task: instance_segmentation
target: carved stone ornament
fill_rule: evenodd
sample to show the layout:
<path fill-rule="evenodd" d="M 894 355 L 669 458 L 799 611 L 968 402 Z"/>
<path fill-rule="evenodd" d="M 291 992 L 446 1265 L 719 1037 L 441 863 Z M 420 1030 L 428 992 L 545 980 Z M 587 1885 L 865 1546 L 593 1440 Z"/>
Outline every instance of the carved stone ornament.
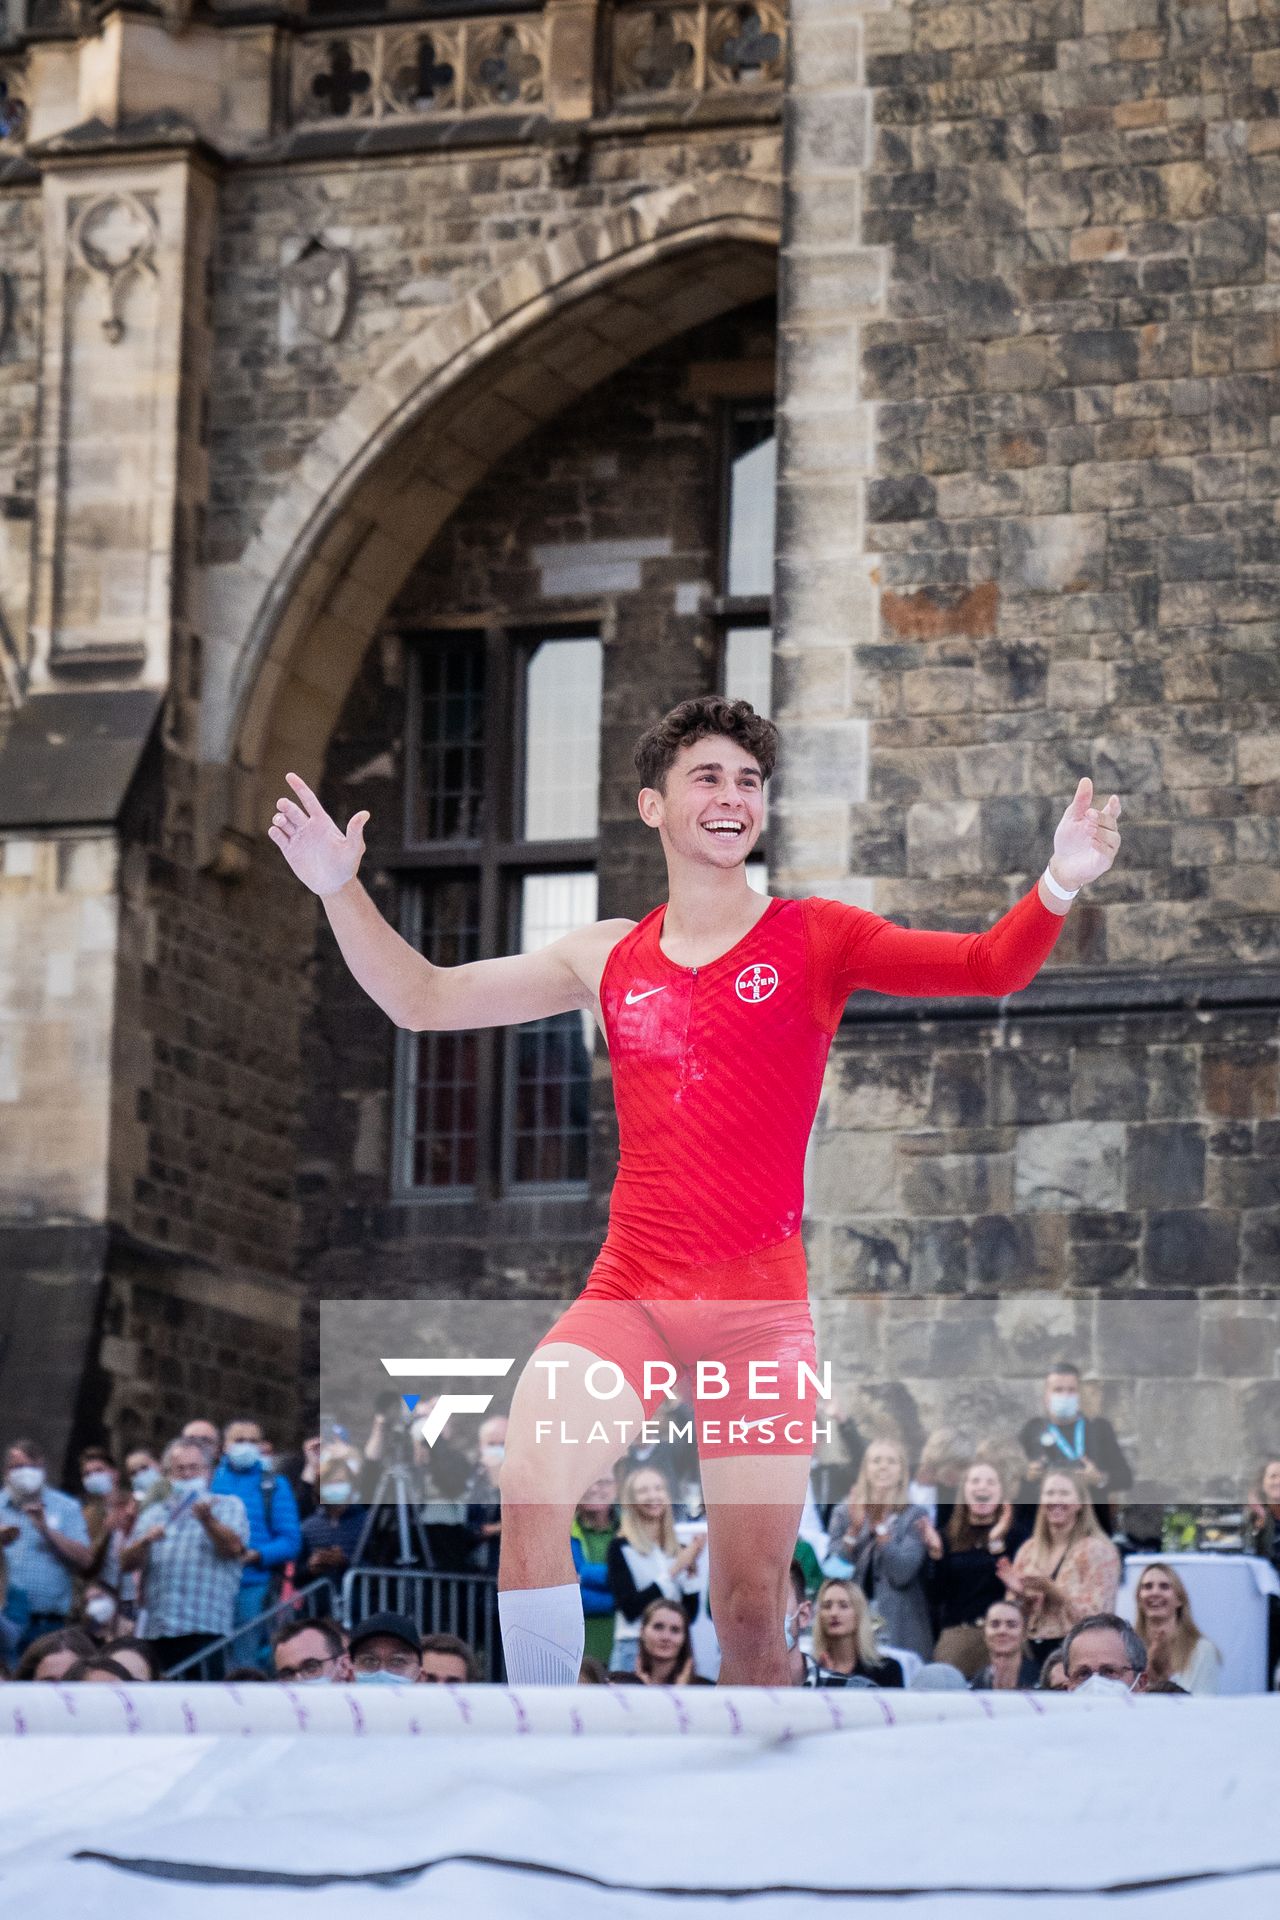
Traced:
<path fill-rule="evenodd" d="M 614 82 L 618 95 L 627 96 L 697 92 L 697 45 L 700 18 L 695 10 L 642 8 L 615 13 Z"/>
<path fill-rule="evenodd" d="M 471 94 L 477 102 L 502 107 L 531 104 L 543 98 L 543 78 L 541 22 L 520 20 L 480 25 L 469 36 Z"/>
<path fill-rule="evenodd" d="M 785 24 L 782 9 L 770 4 L 747 4 L 718 9 L 711 18 L 708 34 L 708 65 L 712 84 L 728 87 L 766 86 L 780 83 L 783 77 Z"/>
<path fill-rule="evenodd" d="M 354 260 L 350 250 L 330 246 L 317 237 L 288 245 L 281 275 L 281 328 L 283 345 L 293 345 L 301 335 L 330 343 L 340 336 L 350 315 L 354 294 Z"/>
<path fill-rule="evenodd" d="M 72 263 L 87 272 L 101 286 L 105 307 L 103 330 L 109 342 L 117 343 L 124 335 L 123 307 L 126 294 L 134 276 L 156 272 L 155 255 L 159 231 L 153 209 L 142 197 L 131 193 L 111 193 L 89 202 L 74 215 L 69 244 Z"/>

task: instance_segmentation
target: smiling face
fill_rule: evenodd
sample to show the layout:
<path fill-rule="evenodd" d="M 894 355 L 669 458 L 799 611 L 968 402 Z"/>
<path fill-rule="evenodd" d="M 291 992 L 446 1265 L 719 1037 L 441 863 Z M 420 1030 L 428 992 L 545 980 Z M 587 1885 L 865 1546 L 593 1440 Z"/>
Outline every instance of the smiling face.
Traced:
<path fill-rule="evenodd" d="M 1048 1474 L 1043 1483 L 1041 1504 L 1050 1528 L 1056 1531 L 1064 1531 L 1072 1525 L 1080 1512 L 1082 1504 L 1080 1495 L 1074 1483 L 1068 1476 L 1060 1474 Z"/>
<path fill-rule="evenodd" d="M 993 1659 L 1010 1656 L 1017 1653 L 1022 1645 L 1024 1630 L 1023 1616 L 1019 1608 L 1008 1601 L 996 1601 L 989 1607 L 983 1621 L 983 1635 L 988 1652 Z"/>
<path fill-rule="evenodd" d="M 673 1606 L 658 1608 L 642 1628 L 641 1642 L 650 1659 L 656 1662 L 667 1662 L 675 1659 L 683 1649 L 686 1623 L 682 1612 Z"/>
<path fill-rule="evenodd" d="M 669 858 L 687 860 L 704 867 L 727 870 L 741 867 L 759 839 L 764 817 L 764 782 L 758 758 L 729 738 L 717 735 L 695 741 L 681 748 L 667 772 L 663 789 L 644 788 L 638 802 L 642 820 L 658 831 Z"/>
<path fill-rule="evenodd" d="M 1180 1598 L 1169 1574 L 1163 1567 L 1155 1566 L 1147 1569 L 1140 1579 L 1137 1591 L 1137 1600 L 1149 1623 L 1156 1625 L 1174 1624 L 1180 1611 Z"/>
<path fill-rule="evenodd" d="M 890 1441 L 876 1441 L 869 1446 L 865 1458 L 867 1485 L 873 1496 L 883 1500 L 891 1497 L 898 1491 L 902 1473 L 902 1457 L 896 1445 Z"/>
<path fill-rule="evenodd" d="M 632 1484 L 632 1499 L 639 1514 L 647 1521 L 651 1522 L 660 1518 L 670 1505 L 670 1497 L 665 1480 L 659 1473 L 650 1471 L 638 1474 Z"/>
<path fill-rule="evenodd" d="M 963 1484 L 963 1499 L 973 1520 L 983 1522 L 991 1520 L 998 1510 L 1002 1496 L 1001 1479 L 995 1467 L 986 1463 L 974 1463 L 966 1472 Z"/>

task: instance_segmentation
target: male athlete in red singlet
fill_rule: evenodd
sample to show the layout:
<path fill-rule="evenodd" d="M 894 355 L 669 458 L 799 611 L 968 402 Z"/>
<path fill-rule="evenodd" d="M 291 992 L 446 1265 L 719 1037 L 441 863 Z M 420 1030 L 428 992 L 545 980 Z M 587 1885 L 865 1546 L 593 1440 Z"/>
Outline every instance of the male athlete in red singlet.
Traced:
<path fill-rule="evenodd" d="M 1120 843 L 1116 795 L 1099 811 L 1085 777 L 1057 828 L 1047 873 L 984 934 L 909 931 L 841 902 L 767 899 L 748 888 L 744 866 L 762 830 L 764 784 L 776 763 L 777 730 L 747 705 L 713 696 L 681 704 L 638 744 L 641 819 L 659 833 L 668 864 L 669 901 L 642 921 L 603 921 L 531 954 L 439 969 L 406 944 L 381 917 L 357 879 L 366 813 L 341 832 L 298 776 L 287 776 L 298 799 L 281 799 L 269 833 L 296 874 L 319 895 L 353 976 L 397 1024 L 415 1031 L 513 1025 L 576 1009 L 592 1011 L 608 1042 L 620 1128 L 620 1153 L 607 1238 L 584 1289 L 534 1355 L 515 1390 L 502 1473 L 503 1518 L 499 1602 L 508 1675 L 513 1683 L 575 1683 L 584 1642 L 581 1602 L 568 1544 L 572 1513 L 583 1490 L 626 1449 L 601 1429 L 599 1395 L 588 1390 L 587 1370 L 611 1362 L 622 1382 L 607 1408 L 610 1429 L 653 1416 L 643 1362 L 667 1360 L 686 1378 L 700 1358 L 720 1362 L 734 1386 L 726 1399 L 696 1410 L 721 1416 L 718 1434 L 700 1444 L 713 1614 L 722 1649 L 721 1683 L 789 1684 L 783 1626 L 788 1572 L 807 1483 L 813 1438 L 785 1440 L 788 1412 L 796 1412 L 796 1361 L 815 1361 L 802 1240 L 803 1162 L 830 1045 L 848 995 L 859 989 L 906 995 L 1006 995 L 1027 986 L 1051 950 L 1076 891 L 1110 869 Z M 747 1361 L 776 1366 L 782 1409 L 741 1397 Z M 574 1445 L 545 1444 L 547 1416 L 581 1437 Z M 858 1167 L 849 1167 L 850 1194 L 856 1208 Z"/>

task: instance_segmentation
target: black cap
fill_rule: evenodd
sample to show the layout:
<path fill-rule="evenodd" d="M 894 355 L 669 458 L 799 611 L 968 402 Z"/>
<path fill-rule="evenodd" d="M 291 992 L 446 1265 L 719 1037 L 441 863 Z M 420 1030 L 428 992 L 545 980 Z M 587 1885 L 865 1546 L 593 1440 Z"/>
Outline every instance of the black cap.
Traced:
<path fill-rule="evenodd" d="M 421 1654 L 421 1636 L 412 1619 L 405 1615 L 392 1612 L 383 1612 L 367 1617 L 351 1632 L 348 1643 L 348 1652 L 354 1655 L 360 1645 L 375 1637 L 384 1635 L 396 1638 L 412 1649 L 415 1654 Z"/>

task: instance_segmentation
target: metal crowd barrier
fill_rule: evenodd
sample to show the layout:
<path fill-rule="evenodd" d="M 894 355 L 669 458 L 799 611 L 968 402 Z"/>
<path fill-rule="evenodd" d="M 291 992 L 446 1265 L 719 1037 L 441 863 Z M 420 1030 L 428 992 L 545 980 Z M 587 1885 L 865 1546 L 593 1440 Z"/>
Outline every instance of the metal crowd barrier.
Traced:
<path fill-rule="evenodd" d="M 268 1649 L 274 1633 L 292 1620 L 333 1615 L 337 1597 L 332 1579 L 323 1575 L 218 1641 L 166 1671 L 162 1678 L 172 1681 L 219 1681 L 238 1666 L 264 1665 L 264 1649 Z"/>

